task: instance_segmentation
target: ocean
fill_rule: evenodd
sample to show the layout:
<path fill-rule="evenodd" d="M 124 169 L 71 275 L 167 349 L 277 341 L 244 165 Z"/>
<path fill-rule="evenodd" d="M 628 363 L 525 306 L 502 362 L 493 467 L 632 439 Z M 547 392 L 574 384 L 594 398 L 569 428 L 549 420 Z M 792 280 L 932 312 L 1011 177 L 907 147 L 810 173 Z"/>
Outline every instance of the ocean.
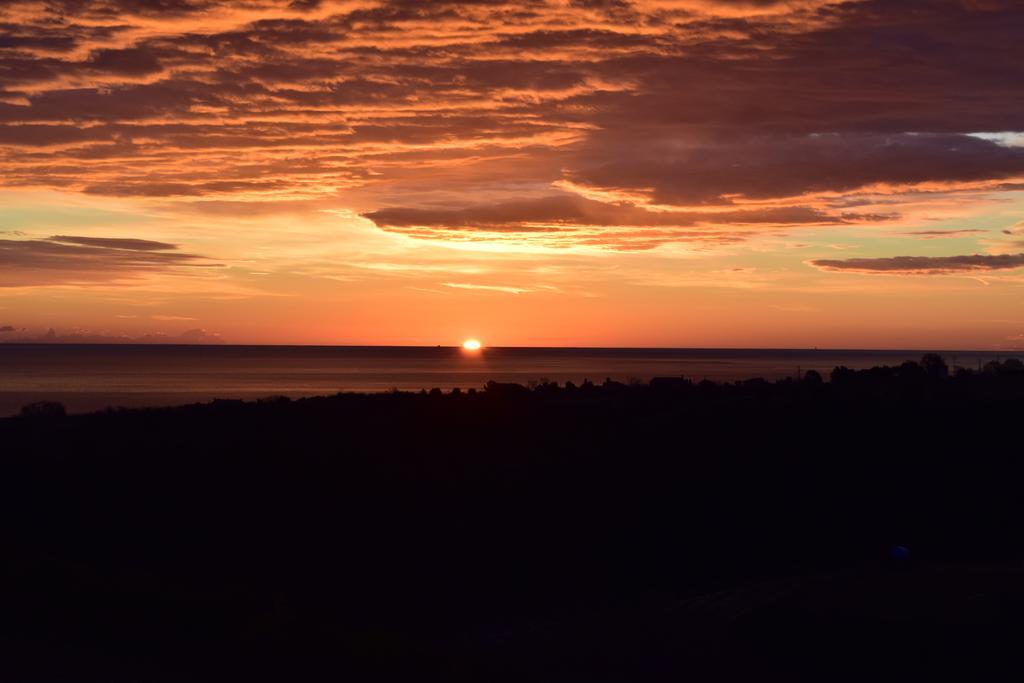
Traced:
<path fill-rule="evenodd" d="M 488 348 L 470 354 L 457 347 L 369 347 L 2 344 L 0 348 L 0 416 L 15 414 L 27 403 L 44 400 L 62 402 L 70 412 L 86 412 L 112 407 L 167 406 L 221 399 L 253 399 L 280 394 L 294 398 L 343 392 L 467 388 L 480 388 L 489 380 L 526 384 L 541 381 L 603 382 L 606 377 L 622 382 L 647 381 L 656 376 L 683 376 L 695 380 L 732 381 L 757 377 L 773 380 L 814 369 L 826 376 L 836 366 L 863 368 L 919 359 L 926 351 L 848 350 L 516 348 Z M 972 368 L 1007 354 L 974 351 L 939 351 L 949 363 Z"/>

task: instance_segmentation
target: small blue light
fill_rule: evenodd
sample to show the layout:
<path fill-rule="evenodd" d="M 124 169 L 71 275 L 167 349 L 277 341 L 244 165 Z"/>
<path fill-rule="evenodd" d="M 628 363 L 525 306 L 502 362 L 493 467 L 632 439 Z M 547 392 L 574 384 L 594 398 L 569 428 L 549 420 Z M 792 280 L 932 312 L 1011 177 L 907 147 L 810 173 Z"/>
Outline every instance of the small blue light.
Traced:
<path fill-rule="evenodd" d="M 908 548 L 902 545 L 892 546 L 889 552 L 890 558 L 897 561 L 904 561 L 908 560 L 910 556 L 910 552 Z"/>

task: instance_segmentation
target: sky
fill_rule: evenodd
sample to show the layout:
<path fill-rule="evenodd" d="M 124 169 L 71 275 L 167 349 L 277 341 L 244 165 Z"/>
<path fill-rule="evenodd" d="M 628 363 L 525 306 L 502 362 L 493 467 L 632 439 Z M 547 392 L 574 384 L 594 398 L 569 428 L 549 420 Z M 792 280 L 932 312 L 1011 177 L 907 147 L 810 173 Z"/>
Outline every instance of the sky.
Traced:
<path fill-rule="evenodd" d="M 0 340 L 117 341 L 206 343 L 450 345 L 474 336 L 489 345 L 973 349 L 1024 348 L 1024 4 L 1017 0 L 398 0 L 209 2 L 205 0 L 1 0 L 0 5 Z"/>

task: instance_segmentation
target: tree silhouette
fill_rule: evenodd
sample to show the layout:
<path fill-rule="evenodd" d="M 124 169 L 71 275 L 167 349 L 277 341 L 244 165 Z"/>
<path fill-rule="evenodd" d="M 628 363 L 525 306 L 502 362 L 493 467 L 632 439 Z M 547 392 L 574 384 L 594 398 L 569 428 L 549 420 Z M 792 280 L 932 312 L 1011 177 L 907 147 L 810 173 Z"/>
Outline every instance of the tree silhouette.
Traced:
<path fill-rule="evenodd" d="M 928 353 L 923 356 L 920 362 L 921 366 L 930 378 L 943 379 L 949 376 L 949 369 L 947 364 L 943 357 L 935 353 Z"/>

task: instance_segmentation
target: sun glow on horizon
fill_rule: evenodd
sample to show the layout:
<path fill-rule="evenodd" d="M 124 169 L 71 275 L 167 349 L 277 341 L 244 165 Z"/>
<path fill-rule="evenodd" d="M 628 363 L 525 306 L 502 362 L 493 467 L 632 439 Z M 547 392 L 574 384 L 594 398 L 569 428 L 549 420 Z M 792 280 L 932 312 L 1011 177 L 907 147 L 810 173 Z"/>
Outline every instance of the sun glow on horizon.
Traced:
<path fill-rule="evenodd" d="M 463 342 L 462 347 L 465 351 L 469 351 L 473 352 L 478 351 L 483 347 L 480 341 L 476 339 L 468 339 Z"/>

